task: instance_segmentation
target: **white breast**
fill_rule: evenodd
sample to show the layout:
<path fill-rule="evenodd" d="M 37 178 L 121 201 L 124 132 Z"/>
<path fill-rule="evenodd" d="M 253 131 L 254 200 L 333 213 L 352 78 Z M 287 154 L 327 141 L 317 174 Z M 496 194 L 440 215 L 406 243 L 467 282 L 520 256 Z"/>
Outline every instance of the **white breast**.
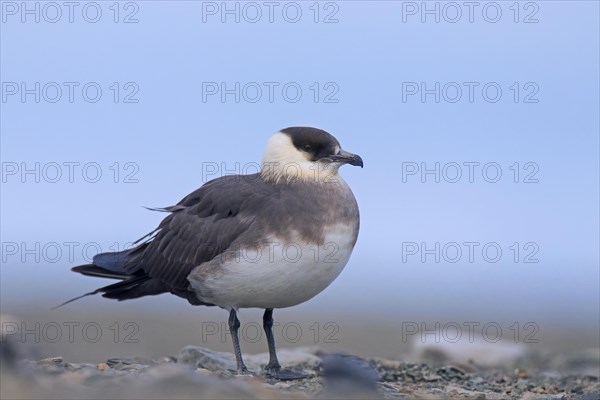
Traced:
<path fill-rule="evenodd" d="M 300 240 L 282 242 L 274 237 L 267 246 L 242 248 L 220 266 L 220 272 L 215 274 L 203 273 L 201 279 L 193 273 L 189 279 L 199 298 L 204 301 L 226 308 L 282 308 L 299 304 L 312 298 L 326 288 L 341 272 L 350 258 L 356 235 L 355 228 L 340 224 L 332 227 L 326 232 L 325 241 L 322 245 L 304 243 Z"/>

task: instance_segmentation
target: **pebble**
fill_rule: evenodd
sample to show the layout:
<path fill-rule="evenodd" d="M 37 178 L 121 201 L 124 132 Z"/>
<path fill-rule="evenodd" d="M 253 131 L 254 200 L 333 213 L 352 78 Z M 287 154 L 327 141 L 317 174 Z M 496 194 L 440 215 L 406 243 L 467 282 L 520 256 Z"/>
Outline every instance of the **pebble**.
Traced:
<path fill-rule="evenodd" d="M 540 363 L 532 362 L 517 367 L 474 369 L 453 363 L 441 365 L 418 362 L 412 363 L 381 359 L 367 359 L 347 354 L 322 352 L 314 348 L 280 349 L 280 363 L 307 375 L 303 380 L 279 381 L 267 377 L 262 370 L 268 359 L 268 354 L 246 355 L 245 359 L 254 376 L 236 376 L 235 358 L 232 354 L 189 345 L 175 356 L 155 359 L 135 358 L 112 358 L 98 364 L 86 363 L 71 363 L 59 356 L 11 364 L 12 368 L 3 368 L 0 398 L 136 398 L 290 398 L 355 398 L 497 400 L 556 400 L 560 399 L 596 400 L 600 398 L 600 377 L 589 373 L 596 361 L 595 352 L 585 353 L 577 362 L 571 357 L 560 356 L 535 358 Z M 544 365 L 552 365 L 552 370 L 544 369 Z"/>

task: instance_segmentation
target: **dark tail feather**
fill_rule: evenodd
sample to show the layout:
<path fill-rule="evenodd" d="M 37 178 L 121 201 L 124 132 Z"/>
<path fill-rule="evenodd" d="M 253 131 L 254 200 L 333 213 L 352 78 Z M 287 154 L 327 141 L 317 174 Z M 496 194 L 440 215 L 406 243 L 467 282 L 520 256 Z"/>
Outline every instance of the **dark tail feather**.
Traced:
<path fill-rule="evenodd" d="M 93 265 L 108 270 L 112 272 L 121 273 L 125 273 L 124 267 L 128 256 L 133 249 L 128 249 L 118 252 L 107 252 L 98 254 L 93 257 Z"/>
<path fill-rule="evenodd" d="M 105 287 L 100 289 L 103 293 L 102 297 L 113 299 L 120 301 L 142 297 L 144 296 L 160 294 L 165 292 L 165 288 L 162 282 L 153 279 L 146 275 L 141 275 L 139 276 L 135 276 L 123 281 Z"/>
<path fill-rule="evenodd" d="M 72 302 L 91 295 L 96 295 L 94 294 L 100 293 L 101 289 L 97 289 L 97 290 L 85 294 L 71 299 L 56 306 L 51 308 L 51 310 L 54 310 L 64 306 Z"/>
<path fill-rule="evenodd" d="M 93 264 L 85 264 L 87 265 L 82 265 L 72 268 L 71 270 L 82 274 L 88 276 L 100 277 L 118 279 L 126 279 L 130 277 L 124 273 L 115 272 L 105 269 Z M 106 287 L 100 288 L 96 290 L 71 299 L 50 309 L 54 310 L 57 309 L 72 302 L 88 296 L 94 295 L 103 292 L 106 288 L 110 287 L 110 285 Z M 112 254 L 110 253 L 103 253 L 106 254 Z"/>
<path fill-rule="evenodd" d="M 103 297 L 120 300 L 118 301 L 163 293 L 168 290 L 160 280 L 153 279 L 142 270 L 138 261 L 144 250 L 148 246 L 150 242 L 145 242 L 131 249 L 124 250 L 119 252 L 112 252 L 97 254 L 93 259 L 93 263 L 74 267 L 72 271 L 80 273 L 84 275 L 98 277 L 117 279 L 121 279 L 123 281 L 106 286 L 67 301 L 53 308 L 55 309 L 87 296 L 103 293 Z"/>
<path fill-rule="evenodd" d="M 112 271 L 105 269 L 93 264 L 86 264 L 88 265 L 83 265 L 75 267 L 71 269 L 73 272 L 77 272 L 87 276 L 102 277 L 106 278 L 119 279 L 125 279 L 129 277 L 125 272 L 121 273 Z"/>
<path fill-rule="evenodd" d="M 174 205 L 176 206 L 160 207 L 162 208 L 156 207 L 149 207 L 143 206 L 143 208 L 144 208 L 151 211 L 164 212 L 174 212 L 182 210 L 186 208 L 185 206 L 179 205 Z"/>
<path fill-rule="evenodd" d="M 140 276 L 132 276 L 122 281 L 97 289 L 93 291 L 69 300 L 51 309 L 54 310 L 79 299 L 92 295 L 103 293 L 102 297 L 113 299 L 119 300 L 119 301 L 137 298 L 144 296 L 163 293 L 165 290 L 164 286 L 158 281 L 154 280 L 148 276 L 144 275 Z"/>
<path fill-rule="evenodd" d="M 123 250 L 118 252 L 107 252 L 98 254 L 93 257 L 92 264 L 85 265 L 73 268 L 73 271 L 88 275 L 121 278 L 135 274 L 139 267 L 136 261 L 150 243 L 147 241 L 132 248 Z M 139 239 L 136 243 L 154 233 L 156 230 Z"/>

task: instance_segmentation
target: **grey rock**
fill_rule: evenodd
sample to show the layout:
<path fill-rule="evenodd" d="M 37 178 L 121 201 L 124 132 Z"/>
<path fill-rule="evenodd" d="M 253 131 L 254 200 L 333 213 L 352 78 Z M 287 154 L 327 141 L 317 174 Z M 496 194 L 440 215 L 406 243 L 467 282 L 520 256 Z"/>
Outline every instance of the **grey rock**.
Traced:
<path fill-rule="evenodd" d="M 213 372 L 236 371 L 237 367 L 235 356 L 229 353 L 219 352 L 204 348 L 195 346 L 185 346 L 177 356 L 177 362 L 179 363 L 188 364 L 196 368 L 202 368 Z M 249 365 L 248 360 L 245 361 L 250 370 L 256 370 L 256 365 Z"/>
<path fill-rule="evenodd" d="M 112 358 L 107 360 L 106 363 L 109 367 L 114 368 L 119 365 L 144 365 L 148 366 L 156 363 L 155 361 L 143 358 L 139 358 Z"/>
<path fill-rule="evenodd" d="M 47 358 L 37 361 L 38 364 L 43 365 L 63 365 L 64 363 L 64 361 L 62 357 L 58 356 L 59 357 L 51 357 Z"/>
<path fill-rule="evenodd" d="M 318 397 L 325 398 L 331 398 L 335 396 L 347 398 L 377 398 L 381 397 L 377 390 L 377 384 L 379 376 L 376 370 L 365 360 L 355 356 L 343 354 L 328 354 L 323 356 L 323 360 L 321 365 L 324 382 L 324 388 Z"/>

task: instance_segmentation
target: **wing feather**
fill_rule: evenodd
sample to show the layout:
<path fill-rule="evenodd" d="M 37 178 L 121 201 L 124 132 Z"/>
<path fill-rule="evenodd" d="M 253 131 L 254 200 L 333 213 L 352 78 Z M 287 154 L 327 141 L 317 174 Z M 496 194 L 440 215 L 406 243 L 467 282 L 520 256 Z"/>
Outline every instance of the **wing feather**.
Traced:
<path fill-rule="evenodd" d="M 141 269 L 150 277 L 161 281 L 173 290 L 187 290 L 189 286 L 187 278 L 193 269 L 203 263 L 211 260 L 226 251 L 253 223 L 252 212 L 265 207 L 268 198 L 276 195 L 277 188 L 258 179 L 242 179 L 238 176 L 226 176 L 210 181 L 184 198 L 175 206 L 165 208 L 165 210 L 173 210 L 160 224 L 154 235 L 130 272 Z"/>

